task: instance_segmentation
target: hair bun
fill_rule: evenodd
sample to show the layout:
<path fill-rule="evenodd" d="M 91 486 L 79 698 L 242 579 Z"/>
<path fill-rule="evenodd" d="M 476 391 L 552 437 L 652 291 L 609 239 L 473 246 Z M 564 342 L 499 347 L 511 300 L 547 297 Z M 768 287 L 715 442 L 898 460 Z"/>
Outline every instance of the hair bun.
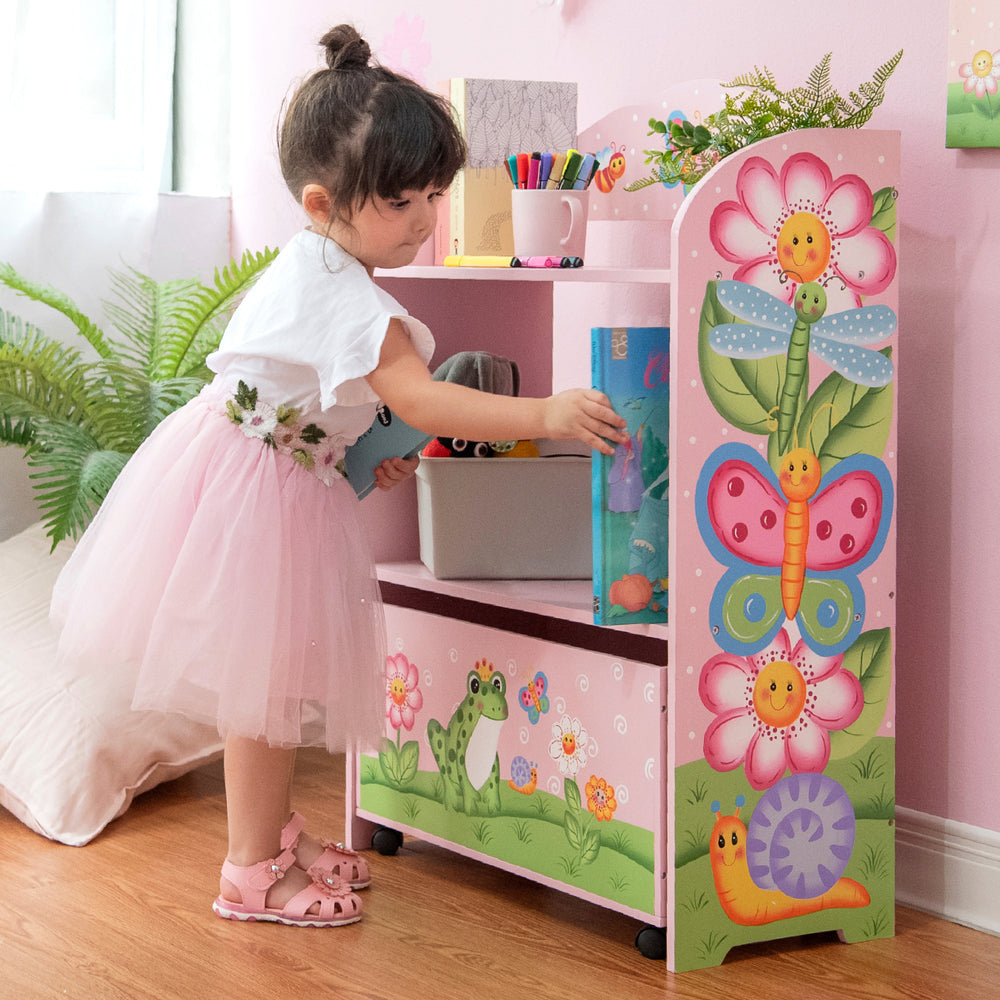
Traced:
<path fill-rule="evenodd" d="M 327 65 L 330 69 L 341 70 L 363 69 L 367 67 L 371 58 L 371 50 L 368 44 L 352 25 L 342 24 L 329 30 L 320 40 L 319 44 L 325 48 Z"/>

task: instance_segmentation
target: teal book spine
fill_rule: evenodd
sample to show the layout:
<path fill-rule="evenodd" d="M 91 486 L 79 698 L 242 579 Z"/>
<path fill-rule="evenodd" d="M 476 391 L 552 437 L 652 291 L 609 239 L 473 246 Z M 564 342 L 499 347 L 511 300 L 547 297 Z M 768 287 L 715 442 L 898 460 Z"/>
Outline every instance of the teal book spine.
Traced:
<path fill-rule="evenodd" d="M 591 330 L 592 384 L 608 396 L 616 412 L 627 420 L 628 443 L 617 445 L 612 457 L 594 451 L 591 464 L 594 622 L 603 625 L 666 622 L 668 601 L 669 373 L 669 329 L 665 327 L 598 327 Z"/>

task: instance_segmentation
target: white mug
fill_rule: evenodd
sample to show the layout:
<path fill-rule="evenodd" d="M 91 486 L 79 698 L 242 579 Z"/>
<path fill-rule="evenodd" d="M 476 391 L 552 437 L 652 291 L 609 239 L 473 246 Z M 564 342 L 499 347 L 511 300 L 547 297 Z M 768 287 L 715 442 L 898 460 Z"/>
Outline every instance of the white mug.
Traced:
<path fill-rule="evenodd" d="M 519 257 L 548 256 L 585 257 L 588 206 L 588 194 L 587 190 L 535 189 L 513 189 L 511 193 L 514 254 Z"/>

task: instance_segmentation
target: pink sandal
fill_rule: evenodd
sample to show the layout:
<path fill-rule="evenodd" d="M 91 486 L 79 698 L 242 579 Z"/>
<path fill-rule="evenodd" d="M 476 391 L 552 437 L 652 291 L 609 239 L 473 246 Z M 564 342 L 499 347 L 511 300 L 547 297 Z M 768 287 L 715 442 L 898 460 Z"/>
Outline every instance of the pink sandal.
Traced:
<path fill-rule="evenodd" d="M 344 882 L 353 890 L 366 889 L 371 883 L 371 877 L 367 863 L 358 853 L 343 846 L 321 839 L 325 852 L 306 870 L 318 882 L 325 882 L 331 878 Z M 293 811 L 292 817 L 281 833 L 281 850 L 294 850 L 304 827 L 306 820 L 298 813 Z"/>
<path fill-rule="evenodd" d="M 221 894 L 213 903 L 213 910 L 220 917 L 231 920 L 272 922 L 301 927 L 335 927 L 353 923 L 361 920 L 362 902 L 345 884 L 334 880 L 315 881 L 297 894 L 282 909 L 268 908 L 265 904 L 267 892 L 296 863 L 292 850 L 284 850 L 279 856 L 247 867 L 237 866 L 226 860 L 222 868 L 222 876 L 234 884 L 240 891 L 243 902 L 235 903 L 225 899 Z M 318 903 L 320 912 L 311 914 L 306 911 Z"/>

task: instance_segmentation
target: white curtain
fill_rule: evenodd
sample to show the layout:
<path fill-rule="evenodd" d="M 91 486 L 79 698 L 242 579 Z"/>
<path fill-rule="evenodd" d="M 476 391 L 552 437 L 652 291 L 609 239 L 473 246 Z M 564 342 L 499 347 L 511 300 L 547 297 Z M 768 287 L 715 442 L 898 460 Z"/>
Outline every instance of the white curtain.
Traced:
<path fill-rule="evenodd" d="M 172 104 L 177 0 L 0 0 L 0 133 L 4 155 L 0 156 L 0 190 L 50 191 L 151 192 L 170 190 Z"/>

